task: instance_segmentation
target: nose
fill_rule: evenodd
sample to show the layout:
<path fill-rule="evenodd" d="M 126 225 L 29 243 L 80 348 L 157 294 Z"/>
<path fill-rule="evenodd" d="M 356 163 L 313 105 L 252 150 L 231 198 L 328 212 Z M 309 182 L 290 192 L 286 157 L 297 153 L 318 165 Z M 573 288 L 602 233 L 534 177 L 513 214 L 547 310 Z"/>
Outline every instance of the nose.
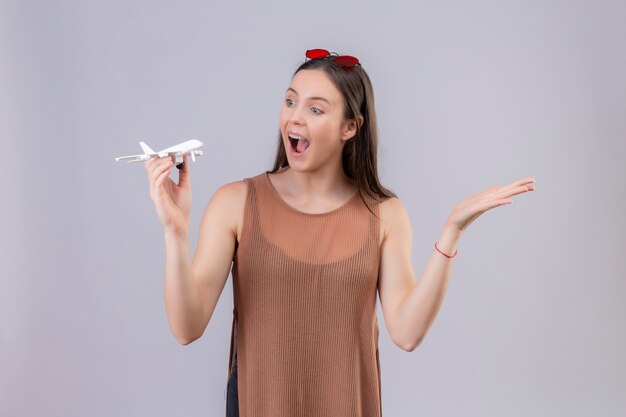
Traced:
<path fill-rule="evenodd" d="M 299 106 L 295 106 L 291 108 L 291 110 L 288 120 L 291 124 L 296 124 L 300 125 L 303 124 L 302 110 L 301 110 Z"/>

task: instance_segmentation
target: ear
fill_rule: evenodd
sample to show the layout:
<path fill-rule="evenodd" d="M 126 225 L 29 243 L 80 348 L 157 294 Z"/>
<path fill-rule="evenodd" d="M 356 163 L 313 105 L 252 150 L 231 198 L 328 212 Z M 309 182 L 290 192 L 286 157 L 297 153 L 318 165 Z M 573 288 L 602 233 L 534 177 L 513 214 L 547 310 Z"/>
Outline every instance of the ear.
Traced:
<path fill-rule="evenodd" d="M 363 116 L 359 115 L 354 119 L 349 120 L 345 126 L 344 129 L 343 133 L 342 138 L 343 141 L 347 141 L 353 138 L 356 134 L 356 125 L 358 120 L 359 128 L 362 127 L 364 120 Z"/>

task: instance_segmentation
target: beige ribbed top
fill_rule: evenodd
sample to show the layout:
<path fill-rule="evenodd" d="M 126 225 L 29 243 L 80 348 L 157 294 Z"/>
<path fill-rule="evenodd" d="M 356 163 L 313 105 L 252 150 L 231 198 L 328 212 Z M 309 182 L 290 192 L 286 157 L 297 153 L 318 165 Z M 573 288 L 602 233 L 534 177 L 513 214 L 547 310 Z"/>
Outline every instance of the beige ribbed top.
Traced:
<path fill-rule="evenodd" d="M 376 310 L 376 301 L 379 260 L 379 220 L 371 214 L 357 192 L 343 205 L 331 211 L 318 214 L 304 213 L 288 205 L 277 192 L 266 173 L 247 179 L 248 188 L 243 227 L 234 258 L 233 271 L 234 312 L 228 372 L 237 354 L 239 417 L 378 417 L 382 416 L 380 367 L 378 348 L 379 331 Z M 365 196 L 373 211 L 379 216 L 378 201 Z"/>

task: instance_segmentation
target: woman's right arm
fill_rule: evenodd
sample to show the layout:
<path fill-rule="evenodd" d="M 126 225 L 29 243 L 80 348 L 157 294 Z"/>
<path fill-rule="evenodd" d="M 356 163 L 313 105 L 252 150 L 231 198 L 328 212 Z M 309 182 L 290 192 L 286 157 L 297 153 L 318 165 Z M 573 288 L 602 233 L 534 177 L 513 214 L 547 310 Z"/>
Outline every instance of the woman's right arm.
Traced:
<path fill-rule="evenodd" d="M 191 343 L 202 335 L 211 317 L 230 271 L 237 234 L 237 224 L 243 216 L 247 187 L 244 180 L 224 185 L 218 189 L 206 207 L 201 223 L 196 254 L 192 262 L 190 258 L 189 241 L 189 216 L 191 209 L 191 187 L 188 161 L 185 155 L 184 166 L 179 172 L 179 184 L 175 184 L 169 177 L 174 163 L 168 158 L 154 158 L 145 164 L 148 175 L 151 198 L 154 202 L 160 222 L 164 226 L 166 254 L 165 265 L 164 292 L 167 316 L 171 331 L 179 342 L 184 345 Z"/>
<path fill-rule="evenodd" d="M 238 219 L 242 217 L 247 187 L 243 180 L 221 186 L 207 204 L 201 221 L 196 252 L 192 262 L 190 258 L 188 228 L 183 228 L 178 232 L 165 230 L 166 255 L 165 282 L 165 300 L 168 319 L 172 332 L 181 344 L 186 345 L 201 337 L 208 324 L 225 285 L 231 268 L 236 240 Z"/>

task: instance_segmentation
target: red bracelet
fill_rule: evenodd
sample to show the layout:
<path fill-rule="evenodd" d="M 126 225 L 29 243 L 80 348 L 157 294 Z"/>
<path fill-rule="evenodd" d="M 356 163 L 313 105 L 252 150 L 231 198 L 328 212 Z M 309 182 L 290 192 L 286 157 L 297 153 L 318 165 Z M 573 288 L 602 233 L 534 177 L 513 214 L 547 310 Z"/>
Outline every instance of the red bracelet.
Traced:
<path fill-rule="evenodd" d="M 453 258 L 458 253 L 458 249 L 457 251 L 455 251 L 454 255 L 450 256 L 444 253 L 440 250 L 439 250 L 437 246 L 437 242 L 435 242 L 435 246 L 436 250 L 440 252 L 443 255 L 449 258 Z"/>

